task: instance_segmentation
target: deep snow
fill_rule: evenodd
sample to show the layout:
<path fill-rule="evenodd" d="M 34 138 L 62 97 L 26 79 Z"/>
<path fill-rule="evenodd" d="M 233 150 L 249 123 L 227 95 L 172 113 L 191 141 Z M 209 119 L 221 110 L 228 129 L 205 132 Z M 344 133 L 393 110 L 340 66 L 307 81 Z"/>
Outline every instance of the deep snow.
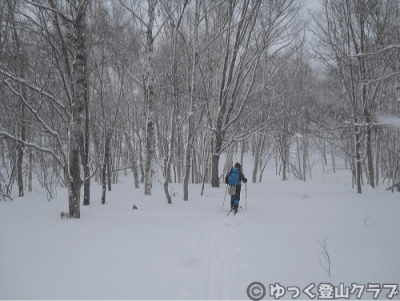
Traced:
<path fill-rule="evenodd" d="M 134 190 L 132 176 L 120 177 L 121 183 L 113 186 L 113 190 L 107 193 L 107 204 L 100 205 L 101 187 L 93 182 L 91 206 L 81 206 L 81 219 L 60 219 L 58 212 L 67 211 L 66 191 L 59 188 L 57 200 L 48 201 L 38 192 L 26 193 L 25 197 L 0 203 L 0 299 L 249 299 L 245 291 L 251 282 L 262 282 L 266 288 L 266 299 L 273 299 L 270 295 L 270 285 L 279 283 L 282 287 L 298 287 L 301 291 L 314 282 L 313 294 L 318 295 L 318 285 L 326 282 L 338 287 L 341 282 L 349 288 L 353 284 L 400 284 L 400 194 L 386 191 L 384 185 L 374 189 L 363 186 L 364 192 L 360 196 L 351 186 L 351 178 L 348 170 L 313 173 L 313 179 L 304 182 L 296 180 L 282 181 L 275 174 L 275 168 L 272 163 L 266 170 L 261 184 L 247 183 L 248 211 L 244 210 L 245 186 L 242 191 L 241 211 L 234 217 L 226 217 L 229 200 L 225 201 L 224 213 L 220 212 L 226 185 L 216 188 L 206 185 L 204 196 L 200 196 L 201 185 L 190 185 L 189 202 L 182 201 L 182 184 L 172 184 L 173 191 L 178 193 L 173 199 L 173 205 L 167 205 L 161 184 L 154 184 L 151 196 L 144 196 L 143 187 Z M 318 262 L 325 264 L 321 248 L 324 238 L 331 261 L 331 278 Z M 250 162 L 244 166 L 244 174 L 251 180 L 251 166 Z M 373 299 L 373 292 L 364 291 L 361 299 Z M 386 299 L 389 289 L 383 289 L 378 299 Z M 293 292 L 287 292 L 281 299 L 292 299 Z M 299 300 L 311 300 L 302 291 Z M 131 210 L 134 203 L 139 210 Z M 350 296 L 356 300 L 356 293 Z M 392 298 L 399 300 L 399 294 Z"/>

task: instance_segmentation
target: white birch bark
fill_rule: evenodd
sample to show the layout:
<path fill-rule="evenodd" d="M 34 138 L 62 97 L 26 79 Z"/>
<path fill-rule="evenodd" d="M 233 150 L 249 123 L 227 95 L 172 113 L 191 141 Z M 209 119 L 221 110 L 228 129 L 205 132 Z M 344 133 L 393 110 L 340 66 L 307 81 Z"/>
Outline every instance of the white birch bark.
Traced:
<path fill-rule="evenodd" d="M 148 20 L 146 33 L 147 41 L 147 67 L 146 90 L 147 117 L 146 132 L 146 151 L 145 172 L 144 195 L 151 195 L 152 185 L 152 162 L 154 155 L 154 61 L 154 55 L 153 51 L 154 45 L 153 26 L 155 21 L 155 8 L 157 4 L 158 0 L 148 0 Z"/>

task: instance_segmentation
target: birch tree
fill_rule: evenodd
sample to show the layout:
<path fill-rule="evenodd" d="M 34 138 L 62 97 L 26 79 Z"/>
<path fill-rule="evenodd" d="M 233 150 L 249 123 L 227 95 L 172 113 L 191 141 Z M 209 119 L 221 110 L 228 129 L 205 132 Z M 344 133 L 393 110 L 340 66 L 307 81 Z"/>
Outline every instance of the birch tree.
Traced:
<path fill-rule="evenodd" d="M 197 81 L 197 77 L 199 58 L 199 33 L 200 11 L 200 0 L 196 0 L 194 5 L 195 5 L 194 15 L 193 30 L 192 62 L 190 89 L 189 96 L 190 94 L 190 106 L 188 114 L 188 126 L 187 143 L 185 161 L 185 172 L 183 188 L 183 200 L 188 202 L 189 195 L 189 191 L 188 186 L 191 167 L 192 158 L 193 147 L 194 139 L 194 120 L 195 100 L 197 89 L 196 90 Z"/>
<path fill-rule="evenodd" d="M 146 74 L 144 77 L 144 96 L 147 109 L 146 134 L 146 145 L 145 172 L 144 195 L 151 195 L 152 183 L 152 161 L 154 157 L 154 111 L 155 93 L 154 89 L 155 84 L 154 73 L 154 46 L 155 34 L 153 33 L 155 21 L 155 10 L 159 0 L 147 0 L 147 20 L 144 20 L 140 15 L 136 13 L 136 7 L 124 5 L 131 13 L 133 17 L 143 25 L 146 31 L 146 60 L 147 64 L 146 69 Z"/>
<path fill-rule="evenodd" d="M 75 218 L 80 218 L 80 193 L 82 182 L 80 174 L 80 156 L 83 120 L 83 113 L 85 106 L 85 36 L 86 32 L 85 17 L 89 0 L 84 0 L 58 6 L 53 0 L 49 0 L 45 5 L 24 1 L 24 9 L 18 12 L 27 19 L 38 29 L 36 32 L 56 44 L 50 44 L 50 49 L 57 50 L 61 54 L 57 61 L 61 77 L 63 81 L 67 98 L 66 102 L 53 94 L 47 86 L 44 87 L 30 81 L 26 78 L 22 78 L 11 71 L 3 68 L 0 71 L 4 78 L 4 82 L 11 91 L 20 98 L 39 124 L 41 128 L 52 136 L 58 148 L 56 153 L 52 150 L 14 136 L 4 131 L 0 131 L 0 135 L 10 138 L 26 146 L 33 147 L 40 151 L 47 152 L 63 167 L 65 184 L 68 188 L 69 216 Z M 67 126 L 69 134 L 68 145 L 68 153 L 66 153 L 59 130 L 53 128 L 52 123 L 46 120 L 42 114 L 45 108 L 44 101 L 60 114 L 65 113 L 70 119 Z M 25 98 L 23 93 L 15 84 L 23 85 L 27 89 L 39 96 L 39 103 L 35 104 Z M 55 31 L 48 29 L 49 19 Z M 63 19 L 62 26 L 58 19 Z M 28 10 L 31 14 L 25 14 Z"/>

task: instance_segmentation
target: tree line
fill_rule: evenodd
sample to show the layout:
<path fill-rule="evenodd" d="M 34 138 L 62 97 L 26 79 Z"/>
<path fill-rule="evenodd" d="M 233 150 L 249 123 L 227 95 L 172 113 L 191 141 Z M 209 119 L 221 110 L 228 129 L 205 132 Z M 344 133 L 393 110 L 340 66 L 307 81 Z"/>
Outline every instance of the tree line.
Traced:
<path fill-rule="evenodd" d="M 387 180 L 392 191 L 400 181 L 399 157 L 398 108 L 400 96 L 399 77 L 399 5 L 397 0 L 352 0 L 322 1 L 316 12 L 309 12 L 302 0 L 132 0 L 126 1 L 64 0 L 7 0 L 0 3 L 0 154 L 0 195 L 9 198 L 14 188 L 22 198 L 26 190 L 32 192 L 32 180 L 35 176 L 45 189 L 47 198 L 55 197 L 57 186 L 68 188 L 69 216 L 80 218 L 81 191 L 83 187 L 83 205 L 90 205 L 91 181 L 102 186 L 102 203 L 106 203 L 106 194 L 122 173 L 132 172 L 136 190 L 143 184 L 144 195 L 150 195 L 155 182 L 163 183 L 167 202 L 172 203 L 169 182 L 182 183 L 184 200 L 189 200 L 189 183 L 206 184 L 219 188 L 223 176 L 235 161 L 242 162 L 244 153 L 253 155 L 253 166 L 245 166 L 251 173 L 252 182 L 260 182 L 267 163 L 274 159 L 277 174 L 285 181 L 291 176 L 303 181 L 312 177 L 312 168 L 318 159 L 328 168 L 351 168 L 353 185 L 361 194 L 363 185 L 374 187 Z M 219 170 L 221 153 L 227 158 L 223 170 Z"/>

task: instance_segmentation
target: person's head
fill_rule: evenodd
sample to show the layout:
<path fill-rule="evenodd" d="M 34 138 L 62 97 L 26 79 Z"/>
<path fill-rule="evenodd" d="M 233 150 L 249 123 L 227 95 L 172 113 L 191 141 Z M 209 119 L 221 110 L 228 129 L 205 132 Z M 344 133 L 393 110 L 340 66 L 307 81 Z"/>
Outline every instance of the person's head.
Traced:
<path fill-rule="evenodd" d="M 234 167 L 239 168 L 237 169 L 241 169 L 241 164 L 237 162 L 238 163 L 235 163 Z"/>

